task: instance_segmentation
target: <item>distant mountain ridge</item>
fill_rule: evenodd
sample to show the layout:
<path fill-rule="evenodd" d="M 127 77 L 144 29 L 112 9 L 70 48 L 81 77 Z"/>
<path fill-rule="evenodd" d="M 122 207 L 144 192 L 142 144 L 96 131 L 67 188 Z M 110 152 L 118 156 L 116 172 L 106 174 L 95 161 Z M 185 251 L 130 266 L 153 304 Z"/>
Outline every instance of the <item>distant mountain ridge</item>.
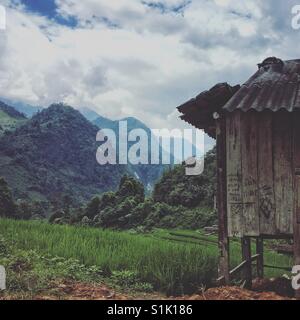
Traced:
<path fill-rule="evenodd" d="M 34 116 L 14 131 L 6 132 L 0 139 L 0 176 L 4 177 L 13 191 L 16 198 L 28 198 L 41 201 L 50 201 L 65 194 L 72 196 L 74 200 L 79 202 L 89 200 L 93 195 L 116 188 L 121 177 L 128 172 L 126 166 L 113 165 L 100 166 L 96 160 L 96 151 L 98 147 L 96 141 L 97 127 L 91 123 L 73 108 L 59 104 L 43 110 Z"/>
<path fill-rule="evenodd" d="M 25 122 L 27 119 L 25 115 L 19 112 L 12 107 L 0 101 L 0 135 L 1 135 L 6 131 L 14 130 L 15 128 Z"/>
<path fill-rule="evenodd" d="M 151 165 L 151 150 L 149 147 L 148 160 L 148 165 L 144 164 L 134 165 L 129 165 L 129 169 L 132 174 L 139 180 L 143 183 L 148 191 L 152 191 L 154 184 L 162 175 L 164 171 L 170 167 L 170 165 L 165 165 L 159 164 Z M 117 142 L 116 149 L 118 158 L 119 154 L 119 138 L 120 140 L 119 131 L 119 125 L 120 121 L 126 122 L 127 126 L 127 133 L 135 129 L 143 129 L 147 133 L 148 139 L 148 147 L 151 143 L 151 130 L 144 123 L 133 117 L 129 117 L 118 120 L 111 120 L 107 118 L 101 116 L 92 122 L 99 128 L 102 129 L 108 129 L 113 130 L 116 134 Z M 128 146 L 127 151 L 136 143 L 134 142 L 128 142 Z M 170 157 L 171 163 L 174 162 L 172 155 Z M 157 146 L 159 143 L 157 140 Z"/>
<path fill-rule="evenodd" d="M 43 107 L 39 106 L 33 106 L 20 101 L 17 101 L 5 98 L 0 97 L 1 102 L 2 101 L 6 104 L 12 107 L 17 111 L 21 113 L 27 117 L 30 118 L 37 113 L 43 109 Z"/>
<path fill-rule="evenodd" d="M 0 175 L 6 179 L 17 198 L 27 198 L 45 201 L 53 199 L 59 194 L 69 194 L 79 201 L 89 200 L 93 195 L 112 190 L 116 188 L 122 175 L 129 174 L 139 179 L 150 193 L 155 183 L 170 166 L 166 165 L 120 165 L 100 166 L 96 160 L 96 151 L 100 144 L 96 142 L 96 135 L 100 128 L 112 129 L 118 132 L 119 121 L 110 120 L 86 108 L 77 111 L 71 107 L 61 104 L 54 104 L 47 108 L 40 109 L 33 107 L 29 110 L 37 110 L 30 120 L 23 114 L 5 103 L 0 103 Z M 129 132 L 133 129 L 145 129 L 150 140 L 151 131 L 144 123 L 133 117 L 122 118 L 127 122 Z M 92 122 L 87 120 L 88 116 L 92 119 L 97 116 Z M 131 142 L 127 144 L 129 148 L 135 143 Z M 172 153 L 171 161 L 175 160 Z M 6 125 L 1 128 L 1 123 Z M 149 163 L 150 161 L 150 149 L 149 151 Z"/>
<path fill-rule="evenodd" d="M 22 119 L 24 122 L 13 130 L 4 132 L 0 140 L 0 176 L 4 177 L 13 191 L 16 199 L 27 199 L 42 201 L 52 201 L 56 198 L 65 195 L 70 195 L 75 201 L 82 202 L 86 201 L 96 194 L 116 189 L 122 176 L 128 174 L 137 177 L 150 191 L 163 172 L 166 167 L 159 165 L 155 166 L 141 165 L 99 165 L 96 160 L 96 151 L 100 145 L 95 139 L 100 128 L 89 121 L 78 111 L 68 106 L 61 104 L 55 104 L 35 114 L 30 120 L 9 106 L 10 113 Z M 102 120 L 111 124 L 116 122 L 103 118 Z M 136 127 L 138 120 L 131 118 L 132 122 Z"/>

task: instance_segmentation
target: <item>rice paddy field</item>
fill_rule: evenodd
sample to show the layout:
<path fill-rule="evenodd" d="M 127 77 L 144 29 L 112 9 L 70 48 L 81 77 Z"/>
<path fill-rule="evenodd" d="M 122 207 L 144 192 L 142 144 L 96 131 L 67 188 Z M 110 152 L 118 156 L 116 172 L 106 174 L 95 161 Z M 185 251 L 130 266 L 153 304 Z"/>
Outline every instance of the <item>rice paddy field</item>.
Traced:
<path fill-rule="evenodd" d="M 0 219 L 0 239 L 18 249 L 26 252 L 33 251 L 42 256 L 70 259 L 74 259 L 87 268 L 92 266 L 101 271 L 103 276 L 109 278 L 117 272 L 128 272 L 136 275 L 140 281 L 151 285 L 154 290 L 169 294 L 183 294 L 195 292 L 201 288 L 206 288 L 212 286 L 217 275 L 218 251 L 217 239 L 215 235 L 207 236 L 201 231 L 163 230 L 156 230 L 147 234 L 137 234 L 133 232 L 123 232 L 84 227 L 63 226 L 33 221 L 19 221 Z M 266 264 L 287 267 L 292 267 L 292 258 L 288 256 L 279 254 L 267 249 L 265 255 Z M 233 241 L 231 247 L 231 254 L 232 266 L 238 265 L 241 261 L 240 245 L 238 241 Z M 286 272 L 280 270 L 266 269 L 266 277 L 279 276 Z M 0 254 L 0 264 L 5 264 L 5 251 Z"/>

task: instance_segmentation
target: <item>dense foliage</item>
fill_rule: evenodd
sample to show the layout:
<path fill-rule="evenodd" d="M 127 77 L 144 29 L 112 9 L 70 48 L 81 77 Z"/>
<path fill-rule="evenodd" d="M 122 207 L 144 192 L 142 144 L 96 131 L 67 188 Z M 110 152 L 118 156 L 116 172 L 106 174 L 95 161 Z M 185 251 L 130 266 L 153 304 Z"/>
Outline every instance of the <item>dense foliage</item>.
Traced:
<path fill-rule="evenodd" d="M 194 208 L 198 206 L 206 206 L 213 207 L 216 184 L 216 151 L 214 148 L 212 151 L 208 152 L 205 158 L 205 168 L 202 175 L 192 176 L 186 176 L 184 166 L 177 166 L 173 169 L 166 171 L 160 181 L 155 186 L 153 194 L 154 201 L 159 202 L 166 203 L 173 206 L 182 206 L 190 208 Z"/>
<path fill-rule="evenodd" d="M 16 213 L 16 208 L 12 195 L 11 191 L 8 187 L 7 183 L 6 182 L 3 178 L 0 178 L 0 217 L 15 217 Z"/>
<path fill-rule="evenodd" d="M 145 194 L 143 185 L 133 177 L 127 175 L 123 176 L 120 182 L 118 190 L 114 192 L 108 192 L 94 198 L 87 204 L 85 208 L 77 209 L 77 214 L 70 215 L 61 213 L 56 213 L 50 218 L 50 222 L 61 223 L 68 223 L 107 228 L 150 230 L 157 227 L 164 228 L 177 228 L 196 229 L 215 224 L 217 219 L 215 210 L 213 208 L 215 173 L 214 166 L 215 152 L 211 151 L 207 156 L 206 167 L 207 172 L 201 177 L 186 177 L 183 166 L 178 166 L 167 172 L 156 186 L 152 197 L 145 198 Z"/>

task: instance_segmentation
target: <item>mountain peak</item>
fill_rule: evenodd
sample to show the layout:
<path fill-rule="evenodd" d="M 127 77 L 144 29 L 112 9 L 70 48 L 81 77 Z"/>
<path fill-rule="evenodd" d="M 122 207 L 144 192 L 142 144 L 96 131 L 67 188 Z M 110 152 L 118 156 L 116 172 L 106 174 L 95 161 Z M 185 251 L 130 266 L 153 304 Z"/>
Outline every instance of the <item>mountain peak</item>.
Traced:
<path fill-rule="evenodd" d="M 79 111 L 68 105 L 63 103 L 53 103 L 55 104 L 51 104 L 48 108 L 44 109 L 41 113 L 56 113 L 60 114 L 69 113 L 75 113 L 83 117 Z"/>
<path fill-rule="evenodd" d="M 56 123 L 61 126 L 63 125 L 63 127 L 82 128 L 83 131 L 85 127 L 93 128 L 96 132 L 96 127 L 92 124 L 77 110 L 70 106 L 63 103 L 56 103 L 49 106 L 48 108 L 44 109 L 33 116 L 30 122 L 33 123 L 37 122 L 40 124 L 46 124 L 51 123 L 52 125 Z"/>

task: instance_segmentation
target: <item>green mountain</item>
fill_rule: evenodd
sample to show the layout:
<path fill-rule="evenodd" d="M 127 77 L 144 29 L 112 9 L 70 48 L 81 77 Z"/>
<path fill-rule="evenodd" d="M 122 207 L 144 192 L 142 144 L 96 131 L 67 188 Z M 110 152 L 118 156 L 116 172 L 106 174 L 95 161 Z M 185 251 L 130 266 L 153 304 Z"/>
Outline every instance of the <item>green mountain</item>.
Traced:
<path fill-rule="evenodd" d="M 0 100 L 4 102 L 6 104 L 12 107 L 19 112 L 23 114 L 27 117 L 30 118 L 37 113 L 43 109 L 42 107 L 34 106 L 28 104 L 20 101 L 17 101 L 0 97 Z"/>
<path fill-rule="evenodd" d="M 146 188 L 146 192 L 148 193 L 153 190 L 154 185 L 159 179 L 162 175 L 164 171 L 170 167 L 170 165 L 160 165 L 162 164 L 154 165 L 145 165 L 141 164 L 137 165 L 133 165 L 129 164 L 128 169 L 131 174 L 141 182 L 143 183 Z M 127 121 L 127 133 L 134 129 L 143 129 L 147 133 L 148 139 L 148 146 L 152 145 L 151 144 L 151 129 L 147 127 L 144 123 L 137 119 L 133 117 L 129 117 L 114 121 L 104 117 L 99 116 L 93 123 L 97 125 L 101 129 L 109 129 L 113 130 L 116 134 L 117 140 L 117 157 L 119 153 L 118 151 L 119 147 L 118 140 L 119 142 L 119 121 Z M 151 148 L 149 148 L 148 159 L 149 163 L 151 163 Z M 171 162 L 171 167 L 174 162 L 174 158 L 171 154 L 170 158 Z M 133 141 L 132 143 L 128 143 L 128 151 L 134 143 Z M 160 141 L 156 140 L 155 142 L 158 146 L 159 142 Z M 161 152 L 166 152 L 161 149 L 160 148 Z"/>
<path fill-rule="evenodd" d="M 4 177 L 13 191 L 15 199 L 22 198 L 43 201 L 55 201 L 66 195 L 71 196 L 76 203 L 88 200 L 94 195 L 106 191 L 115 189 L 124 173 L 128 172 L 127 166 L 111 165 L 100 166 L 96 160 L 96 151 L 99 146 L 96 141 L 96 135 L 99 129 L 73 108 L 60 104 L 56 104 L 38 113 L 15 130 L 4 133 L 0 140 L 1 147 L 0 152 L 0 176 Z"/>
<path fill-rule="evenodd" d="M 13 130 L 24 123 L 27 119 L 25 115 L 19 112 L 13 108 L 4 103 L 0 101 L 0 135 L 2 135 L 5 131 L 9 131 Z"/>

